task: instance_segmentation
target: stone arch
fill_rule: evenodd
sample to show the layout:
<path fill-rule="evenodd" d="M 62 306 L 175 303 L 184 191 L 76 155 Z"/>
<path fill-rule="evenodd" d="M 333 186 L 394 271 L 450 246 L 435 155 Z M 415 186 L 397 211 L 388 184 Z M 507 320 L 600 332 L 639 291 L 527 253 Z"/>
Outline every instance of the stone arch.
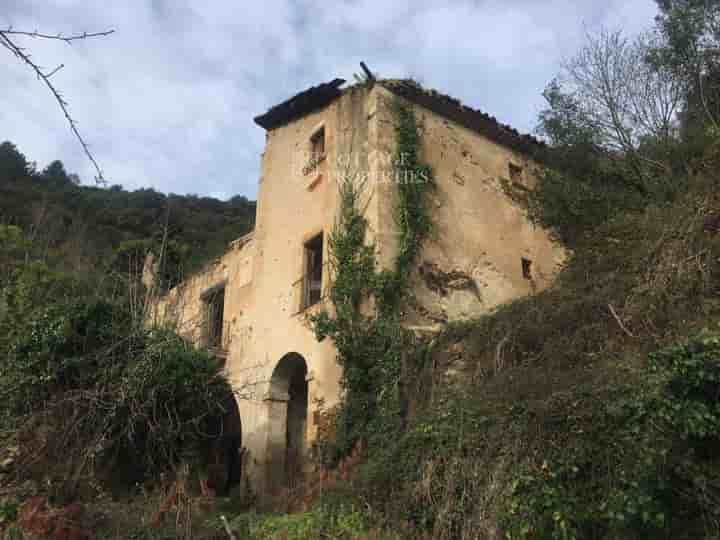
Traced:
<path fill-rule="evenodd" d="M 307 365 L 303 355 L 293 352 L 283 356 L 274 369 L 271 378 L 268 399 L 268 443 L 267 448 L 268 482 L 271 492 L 284 487 L 292 487 L 299 481 L 302 471 L 305 453 L 308 400 Z"/>

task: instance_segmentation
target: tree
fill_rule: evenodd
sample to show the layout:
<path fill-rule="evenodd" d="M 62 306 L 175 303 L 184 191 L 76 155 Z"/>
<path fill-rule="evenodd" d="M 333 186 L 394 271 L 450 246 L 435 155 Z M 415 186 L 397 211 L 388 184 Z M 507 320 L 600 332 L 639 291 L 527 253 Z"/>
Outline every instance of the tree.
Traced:
<path fill-rule="evenodd" d="M 660 11 L 656 19 L 657 26 L 664 38 L 662 43 L 653 52 L 653 61 L 672 66 L 675 71 L 684 73 L 688 80 L 694 82 L 697 76 L 718 63 L 720 51 L 720 2 L 716 0 L 656 0 Z"/>
<path fill-rule="evenodd" d="M 651 140 L 655 145 L 666 146 L 676 137 L 676 118 L 684 96 L 683 85 L 671 70 L 652 65 L 647 60 L 649 52 L 660 38 L 656 33 L 648 33 L 632 41 L 621 32 L 602 29 L 596 34 L 587 34 L 585 44 L 577 54 L 564 62 L 560 76 L 547 88 L 545 94 L 550 108 L 541 113 L 541 130 L 555 143 L 567 143 L 571 139 L 626 159 L 631 171 L 629 178 L 641 192 L 646 190 L 647 170 L 668 171 L 670 165 L 657 158 L 656 154 L 642 151 Z"/>
<path fill-rule="evenodd" d="M 0 146 L 0 181 L 12 181 L 26 176 L 31 173 L 33 168 L 24 155 L 18 151 L 16 146 L 9 141 L 5 141 Z"/>
<path fill-rule="evenodd" d="M 662 42 L 650 51 L 649 62 L 659 69 L 670 70 L 683 80 L 686 88 L 686 102 L 683 114 L 683 131 L 686 138 L 704 133 L 704 125 L 711 125 L 717 130 L 720 126 L 720 2 L 716 0 L 656 0 L 661 13 L 656 17 L 657 27 L 663 38 Z"/>
<path fill-rule="evenodd" d="M 63 163 L 59 160 L 53 160 L 42 172 L 42 178 L 48 181 L 60 184 L 66 184 L 71 182 L 70 178 L 66 171 Z"/>
<path fill-rule="evenodd" d="M 61 41 L 71 45 L 74 41 L 111 35 L 115 30 L 92 33 L 85 33 L 73 35 L 64 35 L 60 34 L 52 35 L 37 32 L 17 31 L 10 27 L 5 30 L 0 30 L 0 44 L 21 62 L 28 66 L 35 74 L 48 88 L 57 102 L 69 124 L 71 129 L 97 173 L 96 182 L 100 184 L 105 184 L 102 170 L 90 150 L 88 145 L 78 130 L 75 120 L 69 115 L 68 103 L 51 81 L 51 77 L 64 67 L 63 63 L 48 72 L 35 62 L 28 50 L 18 44 L 16 38 L 20 36 Z"/>

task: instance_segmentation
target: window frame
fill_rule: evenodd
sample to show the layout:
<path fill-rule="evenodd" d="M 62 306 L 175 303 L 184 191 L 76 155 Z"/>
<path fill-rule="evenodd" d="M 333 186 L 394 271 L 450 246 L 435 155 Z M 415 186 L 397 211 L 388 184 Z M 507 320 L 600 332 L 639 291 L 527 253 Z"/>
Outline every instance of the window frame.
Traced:
<path fill-rule="evenodd" d="M 311 159 L 317 159 L 324 158 L 326 151 L 326 133 L 325 126 L 326 125 L 322 124 L 314 130 L 310 137 L 310 143 Z M 321 145 L 321 151 L 316 151 L 316 147 Z M 320 144 L 317 142 L 320 141 Z"/>
<path fill-rule="evenodd" d="M 533 261 L 530 259 L 525 257 L 521 257 L 521 267 L 523 279 L 531 281 L 533 280 L 532 271 L 532 265 Z"/>
<path fill-rule="evenodd" d="M 203 303 L 203 343 L 207 349 L 216 350 L 223 350 L 224 341 L 225 319 L 224 315 L 226 291 L 227 282 L 223 281 L 207 290 L 200 296 Z"/>
<path fill-rule="evenodd" d="M 308 188 L 314 187 L 321 174 L 320 167 L 321 163 L 325 161 L 327 154 L 327 131 L 324 122 L 315 127 L 309 136 L 307 145 L 308 151 L 308 160 L 302 171 L 305 176 L 315 173 L 308 184 Z M 318 140 L 322 140 L 322 151 L 316 151 L 316 145 Z"/>
<path fill-rule="evenodd" d="M 324 261 L 325 238 L 324 231 L 320 231 L 303 242 L 303 266 L 302 289 L 300 308 L 301 312 L 321 302 L 322 296 Z M 320 279 L 313 279 L 315 277 Z"/>

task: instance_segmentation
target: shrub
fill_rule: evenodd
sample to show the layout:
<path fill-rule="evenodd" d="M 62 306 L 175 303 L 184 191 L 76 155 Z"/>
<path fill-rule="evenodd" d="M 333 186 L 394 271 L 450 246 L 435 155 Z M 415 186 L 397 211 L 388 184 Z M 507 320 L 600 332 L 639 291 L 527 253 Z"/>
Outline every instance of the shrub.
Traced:
<path fill-rule="evenodd" d="M 219 435 L 221 419 L 227 411 L 232 391 L 219 363 L 168 330 L 132 328 L 125 307 L 101 300 L 52 304 L 28 324 L 29 330 L 15 341 L 7 358 L 0 368 L 0 390 L 5 398 L 3 412 L 7 424 L 29 437 L 32 431 L 45 431 L 47 440 L 43 447 L 47 465 L 52 469 L 52 460 L 82 469 L 91 461 L 100 470 L 108 468 L 130 471 L 125 481 L 141 479 L 143 474 L 153 474 L 171 469 L 183 459 L 197 457 L 209 440 Z"/>
<path fill-rule="evenodd" d="M 717 469 L 718 443 L 720 437 L 720 337 L 716 334 L 702 334 L 690 340 L 651 353 L 641 391 L 627 389 L 619 408 L 612 404 L 597 413 L 594 420 L 595 430 L 585 434 L 561 451 L 547 457 L 541 467 L 515 477 L 506 523 L 509 538 L 530 538 L 565 539 L 611 537 L 654 538 L 695 538 L 700 530 L 717 533 L 720 515 L 720 476 Z"/>
<path fill-rule="evenodd" d="M 536 189 L 528 199 L 531 218 L 537 223 L 553 231 L 564 243 L 573 246 L 581 239 L 582 235 L 599 227 L 624 211 L 641 209 L 647 202 L 635 190 L 627 186 L 622 180 L 622 176 L 613 170 L 599 176 L 573 176 L 548 168 L 541 173 Z"/>
<path fill-rule="evenodd" d="M 14 415 L 21 415 L 37 409 L 54 393 L 76 388 L 87 388 L 96 382 L 101 372 L 97 365 L 99 349 L 112 343 L 118 330 L 114 325 L 113 317 L 116 312 L 112 305 L 103 301 L 90 302 L 79 302 L 50 305 L 27 325 L 24 334 L 18 337 L 11 347 L 6 361 L 0 368 L 0 383 L 5 389 L 7 402 L 5 412 Z"/>
<path fill-rule="evenodd" d="M 118 450 L 129 462 L 142 463 L 148 472 L 168 470 L 182 459 L 197 457 L 206 443 L 221 434 L 220 420 L 228 411 L 228 400 L 232 398 L 232 389 L 224 375 L 221 364 L 206 353 L 197 350 L 172 332 L 156 330 L 147 334 L 133 353 L 133 357 L 114 384 L 113 392 L 119 398 L 112 408 L 112 424 L 107 426 L 106 433 L 118 443 L 115 449 L 107 448 L 106 453 Z"/>

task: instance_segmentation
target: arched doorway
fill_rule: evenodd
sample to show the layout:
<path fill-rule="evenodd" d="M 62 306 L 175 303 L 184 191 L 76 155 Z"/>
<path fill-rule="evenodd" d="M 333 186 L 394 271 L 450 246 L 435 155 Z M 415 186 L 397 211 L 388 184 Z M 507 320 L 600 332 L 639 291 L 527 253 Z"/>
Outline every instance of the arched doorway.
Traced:
<path fill-rule="evenodd" d="M 226 494 L 234 487 L 240 484 L 242 477 L 242 428 L 240 415 L 236 399 L 233 393 L 228 393 L 222 404 L 224 413 L 212 420 L 209 450 L 207 457 L 207 485 L 217 493 L 222 495 Z"/>
<path fill-rule="evenodd" d="M 301 476 L 305 447 L 308 401 L 307 366 L 304 358 L 299 353 L 289 353 L 282 357 L 275 368 L 271 377 L 268 404 L 268 463 L 269 485 L 271 491 L 284 487 L 295 487 Z"/>

